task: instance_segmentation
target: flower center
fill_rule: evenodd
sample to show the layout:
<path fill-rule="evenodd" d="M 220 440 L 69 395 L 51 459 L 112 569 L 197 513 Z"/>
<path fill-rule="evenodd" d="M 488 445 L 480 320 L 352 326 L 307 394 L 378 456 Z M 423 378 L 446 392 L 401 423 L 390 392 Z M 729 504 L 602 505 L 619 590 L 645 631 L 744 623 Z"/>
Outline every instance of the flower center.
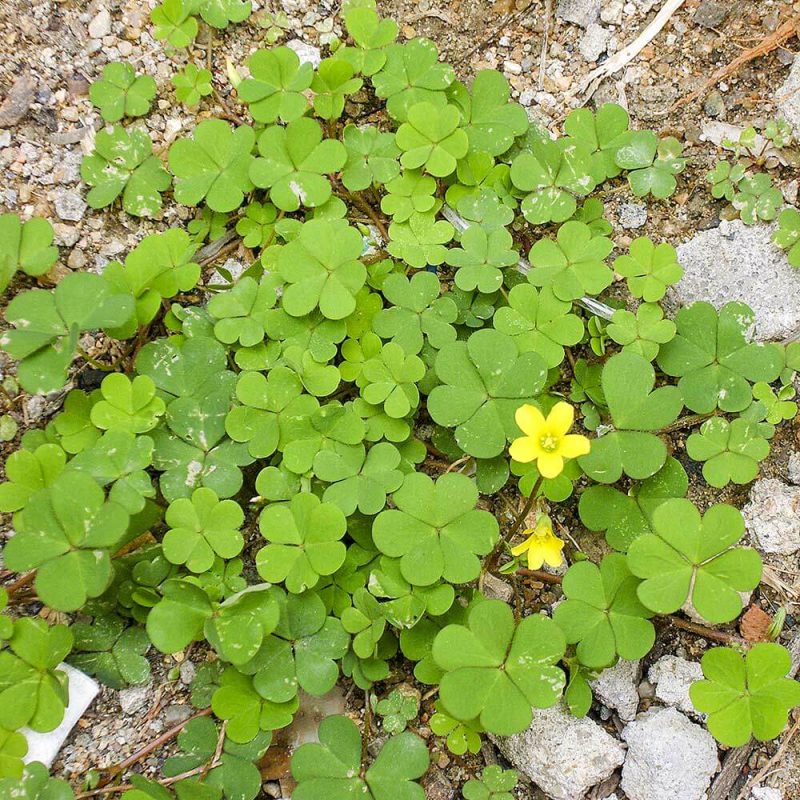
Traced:
<path fill-rule="evenodd" d="M 541 448 L 547 453 L 555 452 L 558 448 L 559 444 L 559 438 L 551 433 L 548 433 L 541 436 L 539 442 Z"/>

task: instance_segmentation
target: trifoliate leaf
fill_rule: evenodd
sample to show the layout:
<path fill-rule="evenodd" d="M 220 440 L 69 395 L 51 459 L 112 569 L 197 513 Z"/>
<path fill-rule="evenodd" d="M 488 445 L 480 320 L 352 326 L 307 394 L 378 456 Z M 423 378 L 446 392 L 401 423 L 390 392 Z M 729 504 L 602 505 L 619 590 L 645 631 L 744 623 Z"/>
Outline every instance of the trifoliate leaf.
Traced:
<path fill-rule="evenodd" d="M 787 257 L 790 264 L 795 267 L 800 267 L 800 212 L 793 208 L 785 208 L 778 217 L 778 229 L 773 233 L 772 241 L 780 248 L 787 251 Z"/>
<path fill-rule="evenodd" d="M 361 89 L 363 82 L 360 78 L 354 77 L 354 68 L 349 62 L 338 58 L 331 57 L 321 61 L 313 77 L 310 89 L 314 92 L 313 105 L 316 114 L 321 118 L 327 120 L 336 120 L 342 115 L 346 96 L 353 94 Z"/>
<path fill-rule="evenodd" d="M 376 126 L 357 127 L 349 123 L 343 130 L 342 140 L 347 150 L 347 160 L 342 171 L 342 182 L 349 191 L 360 191 L 374 184 L 387 184 L 400 174 L 399 156 L 400 152 L 391 133 L 380 132 Z"/>
<path fill-rule="evenodd" d="M 212 73 L 207 69 L 198 67 L 194 64 L 190 63 L 172 77 L 172 82 L 175 88 L 176 98 L 190 108 L 197 106 L 201 99 L 212 94 Z"/>
<path fill-rule="evenodd" d="M 399 27 L 393 19 L 381 19 L 371 6 L 356 6 L 343 12 L 346 28 L 357 46 L 340 48 L 336 55 L 352 64 L 355 71 L 367 76 L 372 76 L 382 68 L 386 61 L 386 47 L 396 39 Z"/>
<path fill-rule="evenodd" d="M 251 56 L 248 62 L 251 76 L 240 83 L 237 89 L 239 96 L 249 107 L 250 113 L 257 122 L 272 123 L 279 119 L 284 122 L 291 122 L 301 117 L 308 106 L 308 102 L 303 92 L 310 87 L 314 73 L 312 65 L 308 62 L 301 64 L 298 55 L 289 47 L 278 47 L 271 50 L 259 50 Z"/>
<path fill-rule="evenodd" d="M 718 407 L 724 411 L 734 412 L 744 410 L 751 403 L 751 390 L 748 382 L 776 380 L 781 370 L 783 358 L 780 346 L 770 343 L 762 344 L 749 341 L 756 317 L 745 303 L 732 302 L 725 305 L 718 311 L 707 302 L 697 302 L 680 310 L 675 319 L 678 331 L 676 337 L 662 346 L 657 359 L 659 367 L 668 375 L 680 378 L 678 386 L 687 407 L 696 413 L 709 413 Z"/>
<path fill-rule="evenodd" d="M 639 580 L 631 574 L 624 555 L 610 554 L 604 557 L 599 566 L 587 561 L 579 562 L 570 567 L 564 577 L 562 586 L 567 599 L 556 607 L 553 618 L 564 633 L 568 644 L 577 643 L 577 655 L 581 663 L 591 668 L 601 668 L 611 665 L 618 656 L 627 660 L 637 660 L 650 651 L 655 640 L 655 630 L 649 619 L 653 614 L 638 599 L 636 594 Z"/>
<path fill-rule="evenodd" d="M 18 268 L 29 275 L 36 276 L 46 273 L 58 259 L 58 250 L 52 243 L 54 234 L 51 224 L 44 218 L 33 218 L 23 223 L 16 214 L 2 214 L 0 218 L 0 292 L 4 292 Z"/>
<path fill-rule="evenodd" d="M 137 117 L 146 115 L 149 111 L 151 102 L 156 95 L 157 87 L 154 79 L 148 75 L 136 75 L 134 68 L 131 64 L 124 62 L 110 62 L 103 68 L 102 77 L 90 86 L 89 96 L 93 104 L 100 109 L 101 115 L 106 122 L 116 122 L 125 117 Z"/>
<path fill-rule="evenodd" d="M 6 461 L 5 470 L 6 481 L 0 484 L 0 510 L 7 512 L 21 511 L 35 493 L 52 485 L 62 472 L 66 463 L 66 452 L 57 444 L 41 444 L 34 450 L 21 449 L 11 454 Z"/>
<path fill-rule="evenodd" d="M 163 0 L 151 13 L 151 19 L 154 25 L 154 37 L 158 40 L 165 40 L 175 48 L 187 48 L 194 40 L 198 31 L 198 24 L 196 18 L 192 15 L 195 9 L 194 0 Z"/>
<path fill-rule="evenodd" d="M 455 282 L 458 287 L 467 291 L 476 289 L 487 294 L 498 290 L 503 282 L 503 268 L 517 264 L 520 258 L 513 248 L 513 240 L 511 235 L 503 226 L 492 229 L 479 225 L 470 225 L 462 234 L 460 240 L 461 248 L 451 248 L 447 254 L 447 263 L 458 268 L 455 275 Z"/>
<path fill-rule="evenodd" d="M 563 632 L 550 618 L 535 614 L 515 623 L 511 608 L 500 600 L 487 600 L 474 606 L 469 614 L 466 625 L 448 625 L 437 636 L 433 646 L 433 657 L 445 673 L 440 684 L 440 698 L 447 712 L 457 719 L 468 721 L 478 718 L 485 729 L 499 735 L 512 735 L 527 729 L 532 719 L 531 707 L 546 708 L 556 704 L 565 683 L 564 674 L 556 665 L 563 655 L 566 647 Z"/>
<path fill-rule="evenodd" d="M 421 168 L 436 177 L 446 177 L 455 171 L 457 161 L 466 155 L 469 145 L 467 136 L 459 127 L 461 119 L 458 109 L 453 105 L 437 106 L 428 102 L 422 102 L 410 106 L 407 113 L 407 121 L 400 125 L 396 134 L 396 142 L 402 153 L 400 160 L 403 167 L 407 169 Z"/>
<path fill-rule="evenodd" d="M 437 211 L 441 204 L 434 196 L 437 186 L 434 178 L 419 171 L 405 171 L 400 175 L 388 181 L 385 186 L 386 194 L 381 200 L 381 210 L 392 217 L 395 222 L 399 223 L 406 222 L 415 211 L 424 214 Z"/>
<path fill-rule="evenodd" d="M 253 129 L 245 124 L 232 130 L 227 122 L 217 119 L 207 119 L 198 124 L 191 139 L 180 139 L 171 145 L 169 152 L 169 166 L 176 179 L 174 190 L 175 199 L 180 203 L 191 206 L 198 205 L 204 199 L 209 208 L 218 212 L 232 211 L 240 206 L 246 193 L 252 188 L 249 173 L 255 136 Z"/>
<path fill-rule="evenodd" d="M 466 583 L 476 578 L 480 570 L 479 556 L 487 555 L 495 545 L 498 535 L 498 523 L 488 512 L 476 509 L 478 494 L 475 484 L 463 475 L 452 473 L 441 476 L 436 483 L 423 473 L 412 473 L 406 477 L 401 487 L 394 492 L 393 498 L 396 509 L 382 511 L 375 520 L 373 531 L 375 545 L 388 556 L 399 558 L 402 575 L 412 585 L 427 586 L 442 578 L 451 583 Z"/>
<path fill-rule="evenodd" d="M 434 212 L 423 212 L 413 211 L 406 222 L 393 221 L 389 228 L 390 243 L 387 248 L 390 254 L 405 261 L 409 266 L 420 269 L 428 265 L 436 266 L 443 263 L 447 255 L 447 248 L 443 246 L 452 239 L 455 232 L 453 226 L 445 220 L 437 220 Z"/>
<path fill-rule="evenodd" d="M 773 187 L 770 176 L 766 173 L 757 173 L 743 179 L 738 185 L 738 190 L 734 196 L 732 202 L 733 206 L 739 211 L 741 220 L 746 224 L 751 225 L 755 224 L 759 221 L 772 221 L 778 214 L 778 210 L 783 204 L 783 196 L 778 188 Z"/>
<path fill-rule="evenodd" d="M 642 303 L 635 313 L 622 309 L 617 310 L 613 315 L 611 323 L 606 329 L 609 336 L 619 344 L 623 345 L 623 351 L 630 351 L 642 356 L 649 361 L 654 360 L 662 345 L 674 338 L 677 326 L 670 320 L 665 320 L 663 310 L 657 303 Z"/>
<path fill-rule="evenodd" d="M 171 180 L 158 158 L 153 153 L 152 141 L 146 131 L 140 128 L 125 129 L 115 125 L 110 131 L 105 129 L 98 132 L 95 139 L 95 149 L 93 153 L 84 157 L 81 164 L 81 178 L 92 187 L 87 196 L 87 203 L 94 208 L 103 208 L 109 205 L 121 195 L 123 208 L 132 216 L 153 217 L 160 211 L 162 204 L 161 192 L 169 188 Z"/>
<path fill-rule="evenodd" d="M 677 261 L 675 248 L 666 243 L 655 244 L 646 237 L 639 237 L 631 242 L 628 255 L 619 256 L 614 262 L 614 271 L 626 278 L 629 290 L 634 297 L 640 298 L 647 302 L 657 302 L 662 299 L 668 286 L 677 283 L 683 275 L 683 270 Z"/>
<path fill-rule="evenodd" d="M 644 580 L 638 589 L 639 599 L 649 608 L 659 614 L 673 613 L 689 600 L 700 615 L 711 623 L 729 622 L 743 610 L 739 593 L 755 588 L 761 578 L 761 559 L 754 549 L 734 546 L 744 533 L 744 522 L 740 512 L 732 506 L 722 504 L 714 505 L 703 516 L 688 499 L 671 499 L 660 505 L 653 513 L 653 526 L 656 532 L 642 535 L 631 544 L 628 551 L 628 565 L 633 573 Z"/>
<path fill-rule="evenodd" d="M 614 160 L 617 152 L 629 139 L 629 116 L 625 109 L 615 103 L 605 103 L 594 112 L 587 108 L 578 108 L 568 114 L 564 123 L 564 130 L 569 138 L 582 144 L 591 151 L 591 169 L 593 177 L 598 184 L 621 173 L 621 169 Z"/>
<path fill-rule="evenodd" d="M 445 345 L 438 353 L 435 364 L 436 373 L 443 384 L 433 389 L 428 398 L 428 410 L 434 421 L 447 427 L 455 427 L 455 439 L 462 451 L 479 458 L 491 458 L 500 454 L 511 439 L 518 435 L 514 414 L 517 408 L 524 403 L 533 401 L 543 387 L 546 375 L 546 364 L 537 353 L 527 352 L 520 355 L 512 338 L 493 329 L 472 333 L 467 342 L 460 341 Z"/>
<path fill-rule="evenodd" d="M 101 386 L 102 398 L 92 408 L 90 417 L 93 424 L 102 430 L 113 430 L 141 434 L 153 429 L 165 411 L 164 401 L 156 395 L 156 386 L 148 376 L 137 376 L 131 381 L 126 375 L 119 373 L 112 373 L 105 378 Z"/>

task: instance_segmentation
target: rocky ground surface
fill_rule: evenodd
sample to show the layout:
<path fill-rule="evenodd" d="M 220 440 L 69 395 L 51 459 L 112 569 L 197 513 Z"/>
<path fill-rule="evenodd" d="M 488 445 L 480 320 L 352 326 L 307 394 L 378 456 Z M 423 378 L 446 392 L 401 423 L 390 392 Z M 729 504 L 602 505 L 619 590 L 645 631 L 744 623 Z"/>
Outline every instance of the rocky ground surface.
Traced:
<path fill-rule="evenodd" d="M 677 245 L 686 276 L 669 299 L 675 305 L 703 298 L 719 304 L 739 298 L 755 308 L 758 338 L 790 339 L 800 333 L 800 276 L 769 242 L 769 228 L 725 220 L 724 204 L 712 201 L 703 177 L 720 153 L 716 146 L 729 126 L 760 125 L 782 112 L 800 135 L 800 58 L 793 61 L 796 39 L 739 69 L 694 102 L 677 108 L 673 105 L 721 67 L 771 35 L 800 5 L 774 0 L 686 0 L 653 41 L 623 69 L 599 82 L 586 82 L 590 72 L 635 38 L 664 4 L 656 0 L 379 0 L 379 11 L 401 22 L 401 37 L 429 36 L 463 79 L 485 66 L 502 70 L 533 119 L 556 131 L 571 107 L 615 100 L 628 108 L 635 123 L 681 138 L 691 161 L 673 199 L 642 204 L 622 185 L 604 193 L 618 248 L 642 234 Z M 68 270 L 97 270 L 128 251 L 147 233 L 190 220 L 193 210 L 170 205 L 159 221 L 140 221 L 117 210 L 94 212 L 86 205 L 78 168 L 101 122 L 86 93 L 107 61 L 127 59 L 159 82 L 159 100 L 145 121 L 160 153 L 196 119 L 175 102 L 169 78 L 188 60 L 212 64 L 219 97 L 201 108 L 200 117 L 224 114 L 231 94 L 225 60 L 239 66 L 264 38 L 258 15 L 185 53 L 168 55 L 150 33 L 148 0 L 2 0 L 0 16 L 0 210 L 53 219 L 62 258 L 43 284 L 53 283 Z M 688 700 L 688 686 L 699 674 L 698 660 L 710 643 L 704 637 L 666 627 L 645 663 L 622 663 L 595 682 L 596 702 L 590 717 L 578 721 L 557 708 L 538 713 L 530 730 L 512 739 L 487 743 L 477 757 L 458 759 L 433 742 L 433 766 L 425 781 L 428 800 L 459 798 L 461 785 L 487 762 L 511 763 L 523 774 L 517 797 L 560 800 L 700 800 L 709 792 L 725 753 L 717 747 Z M 187 687 L 204 654 L 192 651 L 179 664 L 174 657 L 153 657 L 153 683 L 116 692 L 105 688 L 71 734 L 53 769 L 79 783 L 88 769 L 117 763 L 193 713 Z M 768 612 L 787 608 L 786 643 L 800 630 L 800 459 L 797 421 L 784 426 L 756 484 L 723 498 L 744 507 L 750 538 L 766 559 L 765 584 L 752 601 Z M 743 800 L 797 800 L 800 796 L 800 738 L 755 748 L 731 796 Z M 333 0 L 254 0 L 256 9 L 287 12 L 290 26 L 282 40 L 312 59 L 340 29 Z M 305 703 L 301 721 L 271 749 L 264 767 L 264 797 L 281 798 L 291 793 L 286 768 L 293 744 L 311 736 L 318 718 L 343 709 L 358 712 L 360 692 L 338 693 L 324 700 Z M 44 423 L 62 399 L 20 396 L 10 409 L 23 430 Z M 529 583 L 523 599 L 538 608 L 558 600 L 554 588 Z M 790 168 L 780 168 L 775 176 L 788 202 L 796 202 L 799 183 Z M 141 761 L 140 769 L 154 772 L 166 754 L 162 748 Z M 572 533 L 589 553 L 596 542 L 576 528 Z M 430 740 L 425 702 L 418 732 Z M 511 587 L 501 584 L 493 590 L 510 595 Z M 24 277 L 13 285 L 18 289 L 33 281 Z M 711 501 L 698 489 L 697 502 Z"/>

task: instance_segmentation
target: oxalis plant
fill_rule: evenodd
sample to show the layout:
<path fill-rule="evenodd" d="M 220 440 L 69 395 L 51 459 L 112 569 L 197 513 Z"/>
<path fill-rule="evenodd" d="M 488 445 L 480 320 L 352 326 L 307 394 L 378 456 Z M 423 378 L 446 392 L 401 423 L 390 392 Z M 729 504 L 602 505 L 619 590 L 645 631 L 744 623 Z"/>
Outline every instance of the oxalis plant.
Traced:
<path fill-rule="evenodd" d="M 742 515 L 728 503 L 694 504 L 688 478 L 715 488 L 754 480 L 780 422 L 794 413 L 790 387 L 799 347 L 751 342 L 753 315 L 747 305 L 694 303 L 668 319 L 660 301 L 682 273 L 672 246 L 642 236 L 616 255 L 597 190 L 627 180 L 634 195 L 669 199 L 685 163 L 678 141 L 631 128 L 627 113 L 615 104 L 571 112 L 558 138 L 532 124 L 500 73 L 481 70 L 467 86 L 425 38 L 396 44 L 398 27 L 367 0 L 349 0 L 341 11 L 347 35 L 315 69 L 286 47 L 258 50 L 248 59 L 248 78 L 230 66 L 238 124 L 208 116 L 159 155 L 134 119 L 148 113 L 154 85 L 128 65 L 108 65 L 90 95 L 109 124 L 83 162 L 89 204 L 149 217 L 170 203 L 198 209 L 190 228 L 156 232 L 101 274 L 69 274 L 53 289 L 20 290 L 8 304 L 1 343 L 25 392 L 63 395 L 63 408 L 41 430 L 29 430 L 7 460 L 0 509 L 14 516 L 3 563 L 12 574 L 0 595 L 0 796 L 71 797 L 71 789 L 36 763 L 25 767 L 25 728 L 47 732 L 60 725 L 68 699 L 65 659 L 116 688 L 148 680 L 151 653 L 204 655 L 190 694 L 200 714 L 183 727 L 160 779 L 122 778 L 119 768 L 85 776 L 86 787 L 136 800 L 254 800 L 261 784 L 256 763 L 298 712 L 301 692 L 323 696 L 342 679 L 366 693 L 363 728 L 344 715 L 322 721 L 318 743 L 302 745 L 292 758 L 296 800 L 422 798 L 429 749 L 420 737 L 416 696 L 383 691 L 383 680 L 411 673 L 434 693 L 430 729 L 456 754 L 479 751 L 483 733 L 507 736 L 526 730 L 535 711 L 564 702 L 575 716 L 588 713 L 592 679 L 621 660 L 645 658 L 658 637 L 658 618 L 687 612 L 713 626 L 734 623 L 761 577 L 761 559 L 745 542 Z M 731 646 L 708 650 L 690 697 L 725 746 L 777 737 L 800 696 L 786 650 L 775 641 L 754 646 L 730 636 Z M 248 17 L 250 5 L 236 0 L 165 0 L 153 12 L 154 35 L 172 49 L 188 46 L 202 25 L 220 28 Z M 49 222 L 4 216 L 0 271 L 3 283 L 47 271 L 56 259 Z M 488 576 L 536 577 L 564 564 L 563 600 L 551 614 L 485 597 Z M 200 107 L 225 77 L 188 64 L 175 74 L 176 101 Z M 247 269 L 209 283 L 207 267 L 222 236 L 242 239 Z M 510 798 L 516 776 L 491 767 L 464 788 L 465 798 Z M 579 551 L 554 522 L 570 509 L 601 540 L 599 560 Z M 611 310 L 600 301 L 618 275 L 626 282 L 631 307 Z M 95 390 L 75 378 L 89 365 L 101 377 Z M 380 749 L 365 746 L 378 726 L 386 735 Z M 96 331 L 93 351 L 85 351 L 86 331 Z"/>

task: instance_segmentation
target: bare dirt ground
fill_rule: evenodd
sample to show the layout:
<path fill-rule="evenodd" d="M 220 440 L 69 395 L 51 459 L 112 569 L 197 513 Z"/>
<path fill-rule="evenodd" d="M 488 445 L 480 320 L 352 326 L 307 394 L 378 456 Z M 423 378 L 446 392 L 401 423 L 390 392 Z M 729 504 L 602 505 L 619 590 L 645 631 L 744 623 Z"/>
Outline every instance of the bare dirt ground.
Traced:
<path fill-rule="evenodd" d="M 703 124 L 715 119 L 738 125 L 762 124 L 775 117 L 775 92 L 786 78 L 797 38 L 744 66 L 695 101 L 675 109 L 674 103 L 697 88 L 714 72 L 770 36 L 800 5 L 774 0 L 686 0 L 652 42 L 622 70 L 594 87 L 591 93 L 580 90 L 585 76 L 612 52 L 630 42 L 663 5 L 659 0 L 603 0 L 601 19 L 607 42 L 592 61 L 584 29 L 556 16 L 557 0 L 378 0 L 379 11 L 401 23 L 401 37 L 428 36 L 463 80 L 487 66 L 502 70 L 533 119 L 556 132 L 571 108 L 614 100 L 627 107 L 635 124 L 679 137 L 692 161 L 680 179 L 678 194 L 666 202 L 648 201 L 645 225 L 632 231 L 619 223 L 637 202 L 622 184 L 603 196 L 619 248 L 640 234 L 676 245 L 700 230 L 718 226 L 724 205 L 711 199 L 703 176 L 718 158 L 717 148 L 702 139 Z M 80 158 L 89 150 L 101 122 L 86 93 L 107 61 L 127 60 L 157 79 L 160 96 L 146 123 L 160 153 L 197 118 L 175 103 L 170 78 L 188 59 L 211 64 L 220 98 L 204 105 L 200 116 L 216 116 L 237 105 L 226 77 L 226 61 L 239 66 L 264 38 L 257 17 L 199 44 L 188 54 L 168 55 L 150 33 L 148 0 L 1 0 L 0 5 L 0 101 L 21 77 L 31 77 L 19 120 L 0 129 L 0 212 L 45 216 L 54 222 L 61 257 L 53 272 L 39 282 L 50 286 L 69 270 L 101 270 L 106 263 L 127 253 L 145 234 L 190 220 L 194 211 L 169 204 L 159 221 L 140 221 L 116 209 L 99 212 L 87 208 L 79 175 Z M 88 769 L 117 763 L 191 714 L 187 683 L 204 656 L 198 650 L 179 663 L 172 657 L 152 656 L 154 683 L 121 693 L 106 688 L 78 725 L 54 766 L 54 773 L 79 782 Z M 284 37 L 318 45 L 341 29 L 332 0 L 268 0 L 255 6 L 289 13 L 291 28 Z M 436 744 L 425 789 L 429 800 L 456 798 L 465 779 L 499 756 L 490 743 L 476 757 L 456 758 Z M 782 605 L 789 608 L 785 638 L 796 634 L 800 575 L 796 556 L 768 561 L 779 578 L 753 599 L 772 612 Z M 771 769 L 765 784 L 779 789 L 784 800 L 800 799 L 800 736 L 796 737 Z M 43 425 L 60 406 L 61 396 L 44 398 L 21 395 L 0 400 L 24 430 Z M 643 670 L 666 652 L 697 660 L 709 643 L 694 635 L 666 628 Z M 761 473 L 785 479 L 789 454 L 798 448 L 797 421 L 783 428 Z M 264 768 L 264 797 L 281 797 L 289 749 L 278 746 Z M 530 582 L 522 591 L 526 606 L 547 607 L 557 599 L 558 589 Z M 781 743 L 756 748 L 741 782 L 767 763 Z M 595 545 L 567 507 L 563 518 L 587 552 Z M 597 703 L 592 715 L 614 733 L 620 721 Z M 34 278 L 17 277 L 0 303 L 3 307 L 15 292 L 35 284 Z M 141 761 L 143 771 L 154 771 L 167 753 L 160 749 Z M 528 782 L 518 790 L 518 798 L 543 798 L 541 791 Z M 725 493 L 724 500 L 741 505 L 747 500 L 747 488 Z M 590 795 L 597 800 L 620 791 L 613 780 Z M 642 682 L 640 712 L 653 702 L 647 684 Z M 791 190 L 792 170 L 780 172 L 779 182 Z M 360 692 L 346 696 L 351 710 L 362 704 Z M 1 445 L 3 457 L 17 447 L 16 441 Z M 717 500 L 720 493 L 707 493 L 699 502 Z M 0 353 L 0 374 L 11 368 Z M 430 737 L 424 714 L 419 732 Z M 677 457 L 682 455 L 680 436 L 674 442 Z M 398 671 L 395 682 L 408 679 Z M 380 695 L 391 686 L 376 687 Z"/>

